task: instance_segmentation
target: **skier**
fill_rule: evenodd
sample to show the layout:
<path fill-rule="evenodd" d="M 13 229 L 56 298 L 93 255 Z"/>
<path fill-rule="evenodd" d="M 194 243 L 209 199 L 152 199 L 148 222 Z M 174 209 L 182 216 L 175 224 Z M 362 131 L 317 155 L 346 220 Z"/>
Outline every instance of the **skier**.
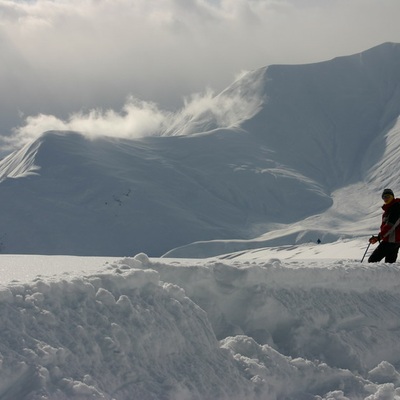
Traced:
<path fill-rule="evenodd" d="M 369 239 L 369 243 L 374 244 L 379 241 L 380 242 L 378 246 L 369 257 L 368 262 L 378 262 L 385 258 L 385 262 L 390 263 L 396 262 L 400 245 L 400 199 L 395 197 L 393 191 L 390 189 L 383 189 L 382 198 L 384 202 L 382 208 L 384 211 L 382 217 L 382 221 L 379 234 L 377 236 L 373 236 Z"/>

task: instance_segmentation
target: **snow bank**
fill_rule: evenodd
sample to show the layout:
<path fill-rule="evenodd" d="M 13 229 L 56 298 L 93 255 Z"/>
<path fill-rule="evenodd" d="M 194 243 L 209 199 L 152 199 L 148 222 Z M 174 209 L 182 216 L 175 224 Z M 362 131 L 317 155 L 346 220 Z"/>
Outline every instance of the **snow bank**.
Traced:
<path fill-rule="evenodd" d="M 151 270 L 139 270 L 121 266 L 106 272 L 79 278 L 64 277 L 59 280 L 39 278 L 28 284 L 14 283 L 0 289 L 0 310 L 1 332 L 0 357 L 0 399 L 159 399 L 252 398 L 250 382 L 240 375 L 232 357 L 219 346 L 204 312 L 185 295 L 183 290 L 170 283 L 162 284 L 157 273 Z M 136 260 L 135 266 L 142 264 Z"/>
<path fill-rule="evenodd" d="M 383 360 L 393 363 L 399 362 L 400 346 L 400 266 L 391 264 L 375 265 L 341 261 L 305 260 L 282 261 L 278 259 L 254 262 L 227 260 L 223 262 L 210 259 L 209 263 L 191 265 L 190 260 L 184 269 L 180 263 L 151 263 L 145 266 L 159 271 L 162 280 L 174 283 L 183 288 L 188 296 L 206 311 L 218 339 L 238 334 L 244 334 L 253 338 L 260 344 L 269 344 L 283 354 L 311 359 L 320 359 L 332 366 L 366 372 Z"/>
<path fill-rule="evenodd" d="M 81 276 L 70 271 L 51 277 L 39 276 L 29 283 L 14 281 L 5 283 L 0 289 L 0 400 L 66 399 L 169 400 L 294 400 L 378 400 L 397 399 L 400 394 L 400 305 L 400 265 L 362 264 L 349 261 L 319 259 L 307 260 L 254 259 L 254 254 L 226 260 L 150 259 L 142 253 L 130 258 L 119 259 L 104 265 L 102 270 Z"/>
<path fill-rule="evenodd" d="M 268 399 L 281 398 L 287 399 L 314 398 L 310 393 L 325 399 L 384 398 L 382 393 L 398 393 L 398 373 L 393 365 L 400 365 L 400 327 L 399 323 L 400 307 L 400 266 L 396 264 L 362 264 L 350 261 L 317 259 L 309 260 L 251 259 L 255 255 L 249 252 L 250 261 L 246 261 L 246 254 L 242 254 L 240 260 L 195 260 L 161 259 L 145 263 L 146 267 L 158 270 L 162 280 L 175 283 L 183 288 L 189 297 L 206 311 L 215 333 L 224 347 L 230 349 L 242 368 L 244 375 L 248 377 Z"/>

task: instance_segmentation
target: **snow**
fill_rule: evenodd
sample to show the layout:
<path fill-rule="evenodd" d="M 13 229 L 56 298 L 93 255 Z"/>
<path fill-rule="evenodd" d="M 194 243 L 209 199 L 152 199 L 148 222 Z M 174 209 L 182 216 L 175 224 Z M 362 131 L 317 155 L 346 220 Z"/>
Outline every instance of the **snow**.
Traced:
<path fill-rule="evenodd" d="M 121 256 L 143 252 L 156 258 L 176 248 L 180 257 L 214 256 L 204 245 L 200 251 L 191 243 L 225 241 L 233 252 L 237 243 L 250 240 L 249 246 L 302 244 L 319 237 L 324 242 L 369 235 L 376 229 L 379 210 L 379 194 L 384 187 L 400 188 L 400 176 L 392 173 L 399 166 L 400 64 L 400 44 L 387 43 L 362 53 L 308 65 L 273 65 L 249 72 L 198 109 L 194 107 L 172 119 L 171 125 L 151 136 L 135 139 L 87 136 L 78 132 L 51 131 L 0 161 L 0 216 L 4 227 L 0 235 L 0 252 L 10 254 L 31 254 L 99 256 Z"/>
<path fill-rule="evenodd" d="M 0 348 L 0 399 L 250 399 L 396 399 L 400 394 L 400 328 L 400 264 L 360 264 L 363 241 L 359 240 L 340 240 L 334 243 L 285 246 L 203 259 L 150 258 L 142 252 L 133 257 L 111 258 L 56 256 L 4 255 L 0 256 L 0 269 L 8 273 L 1 279 L 0 294 L 1 343 Z"/>
<path fill-rule="evenodd" d="M 2 283 L 9 283 L 13 281 L 30 281 L 43 274 L 57 275 L 64 272 L 69 274 L 73 273 L 77 274 L 90 271 L 97 271 L 100 265 L 112 262 L 116 259 L 112 257 L 88 257 L 64 256 L 29 255 L 14 255 L 0 254 L 0 274 Z"/>
<path fill-rule="evenodd" d="M 91 138 L 77 132 L 51 131 L 0 161 L 0 215 L 2 222 L 0 241 L 0 400 L 112 399 L 121 400 L 400 400 L 400 263 L 360 263 L 367 249 L 366 259 L 375 246 L 367 247 L 369 235 L 377 233 L 380 221 L 381 191 L 385 186 L 400 191 L 399 161 L 400 105 L 400 46 L 389 43 L 353 56 L 302 66 L 270 66 L 244 75 L 215 99 L 214 107 L 176 120 L 170 130 L 156 136 L 133 140 L 111 137 Z"/>

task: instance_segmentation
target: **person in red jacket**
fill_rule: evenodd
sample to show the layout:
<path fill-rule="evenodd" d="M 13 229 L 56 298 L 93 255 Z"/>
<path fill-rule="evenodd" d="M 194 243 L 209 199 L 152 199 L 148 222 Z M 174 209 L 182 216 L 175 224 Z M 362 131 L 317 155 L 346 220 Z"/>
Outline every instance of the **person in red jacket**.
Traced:
<path fill-rule="evenodd" d="M 395 197 L 393 191 L 390 189 L 384 189 L 382 196 L 384 203 L 382 207 L 384 211 L 382 217 L 382 221 L 379 234 L 377 236 L 373 236 L 368 240 L 372 245 L 379 241 L 380 242 L 378 246 L 369 257 L 368 262 L 378 262 L 385 258 L 385 262 L 390 263 L 396 262 L 400 245 L 400 199 Z"/>

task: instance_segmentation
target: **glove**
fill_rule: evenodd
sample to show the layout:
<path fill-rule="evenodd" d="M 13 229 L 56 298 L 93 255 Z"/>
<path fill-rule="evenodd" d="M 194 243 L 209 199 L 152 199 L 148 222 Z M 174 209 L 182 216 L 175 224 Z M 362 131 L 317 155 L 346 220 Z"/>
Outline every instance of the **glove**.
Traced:
<path fill-rule="evenodd" d="M 369 243 L 372 244 L 376 244 L 374 243 L 378 242 L 379 238 L 377 236 L 373 236 L 369 239 Z"/>

